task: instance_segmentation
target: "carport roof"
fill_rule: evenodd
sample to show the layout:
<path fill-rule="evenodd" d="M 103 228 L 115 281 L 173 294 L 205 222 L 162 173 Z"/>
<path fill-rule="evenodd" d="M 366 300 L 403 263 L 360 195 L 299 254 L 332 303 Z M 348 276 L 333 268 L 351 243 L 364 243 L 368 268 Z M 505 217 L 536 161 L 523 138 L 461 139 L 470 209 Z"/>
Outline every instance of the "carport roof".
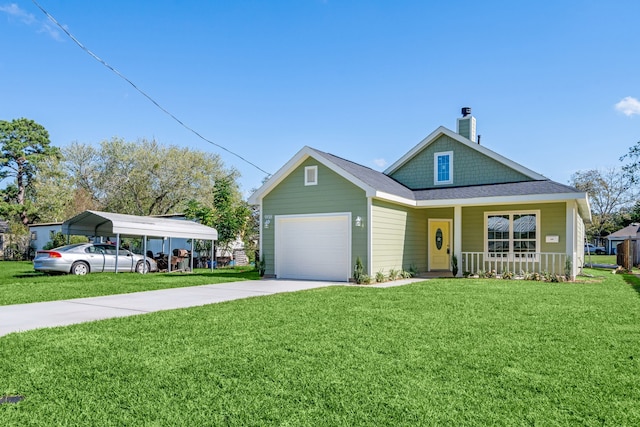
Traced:
<path fill-rule="evenodd" d="M 156 217 L 121 214 L 88 210 L 62 223 L 62 232 L 66 234 L 94 236 L 114 236 L 118 234 L 125 236 L 137 236 L 183 238 L 190 238 L 208 240 L 218 240 L 218 233 L 216 229 L 188 220 L 179 220 Z"/>

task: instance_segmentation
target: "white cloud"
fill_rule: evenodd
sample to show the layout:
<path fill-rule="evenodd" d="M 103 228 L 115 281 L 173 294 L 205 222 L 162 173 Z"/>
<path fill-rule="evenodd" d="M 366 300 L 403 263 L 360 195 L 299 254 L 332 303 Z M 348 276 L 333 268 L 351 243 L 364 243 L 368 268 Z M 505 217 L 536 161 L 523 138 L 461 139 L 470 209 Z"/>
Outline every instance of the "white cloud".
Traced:
<path fill-rule="evenodd" d="M 619 102 L 615 105 L 615 109 L 620 112 L 628 116 L 636 115 L 640 115 L 640 101 L 637 99 L 630 96 L 624 98 Z"/>
<path fill-rule="evenodd" d="M 381 168 L 385 167 L 387 165 L 387 161 L 386 160 L 382 158 L 377 158 L 379 159 L 374 159 L 373 162 L 375 165 Z"/>
<path fill-rule="evenodd" d="M 41 33 L 45 33 L 47 34 L 55 40 L 58 41 L 62 41 L 62 38 L 59 31 L 58 32 L 57 28 L 52 26 L 47 23 L 43 23 L 39 31 Z"/>
<path fill-rule="evenodd" d="M 15 3 L 0 5 L 0 12 L 3 12 L 12 17 L 18 19 L 28 26 L 39 26 L 37 32 L 47 34 L 56 41 L 62 41 L 63 39 L 58 29 L 50 24 L 49 20 L 39 20 L 32 14 L 22 9 Z"/>
<path fill-rule="evenodd" d="M 31 14 L 22 9 L 15 3 L 0 5 L 0 11 L 12 16 L 18 18 L 26 24 L 33 24 L 36 20 L 33 14 Z"/>

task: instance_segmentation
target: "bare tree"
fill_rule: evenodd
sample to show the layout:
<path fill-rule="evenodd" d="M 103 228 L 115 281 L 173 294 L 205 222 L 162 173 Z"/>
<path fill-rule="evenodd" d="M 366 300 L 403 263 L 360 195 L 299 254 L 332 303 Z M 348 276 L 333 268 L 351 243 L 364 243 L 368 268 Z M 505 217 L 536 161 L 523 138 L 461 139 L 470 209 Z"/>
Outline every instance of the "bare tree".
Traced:
<path fill-rule="evenodd" d="M 570 184 L 576 188 L 588 193 L 593 215 L 593 223 L 587 227 L 587 233 L 589 237 L 598 239 L 614 231 L 616 227 L 615 215 L 622 209 L 630 206 L 636 201 L 637 195 L 631 178 L 625 171 L 618 168 L 609 168 L 604 170 L 596 169 L 575 172 L 571 177 Z"/>

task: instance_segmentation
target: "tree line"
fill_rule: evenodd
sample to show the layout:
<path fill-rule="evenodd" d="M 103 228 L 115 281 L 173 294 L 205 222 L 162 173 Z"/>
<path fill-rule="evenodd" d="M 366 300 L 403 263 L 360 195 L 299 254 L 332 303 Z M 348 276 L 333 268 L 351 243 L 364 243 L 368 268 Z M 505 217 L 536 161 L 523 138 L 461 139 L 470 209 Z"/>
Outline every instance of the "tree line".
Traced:
<path fill-rule="evenodd" d="M 160 144 L 154 140 L 127 141 L 116 137 L 96 145 L 74 142 L 60 149 L 52 145 L 48 133 L 44 127 L 32 120 L 22 118 L 9 121 L 0 121 L 0 182 L 5 186 L 0 191 L 0 218 L 8 222 L 13 235 L 27 235 L 29 223 L 61 222 L 85 210 L 94 210 L 137 215 L 160 215 L 172 213 L 182 213 L 218 230 L 222 247 L 241 236 L 252 247 L 255 234 L 252 211 L 242 198 L 238 183 L 239 173 L 235 168 L 226 167 L 219 155 L 192 149 Z"/>

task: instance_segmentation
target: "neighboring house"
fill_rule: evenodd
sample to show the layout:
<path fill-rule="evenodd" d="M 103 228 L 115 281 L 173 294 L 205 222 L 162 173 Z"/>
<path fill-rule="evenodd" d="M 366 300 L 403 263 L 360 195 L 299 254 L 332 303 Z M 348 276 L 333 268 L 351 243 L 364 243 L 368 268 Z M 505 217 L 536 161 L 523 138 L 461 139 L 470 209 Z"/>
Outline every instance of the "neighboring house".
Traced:
<path fill-rule="evenodd" d="M 42 250 L 44 246 L 52 240 L 55 234 L 62 231 L 62 222 L 51 222 L 49 223 L 45 223 L 33 224 L 29 225 L 30 237 L 30 247 L 35 251 Z"/>
<path fill-rule="evenodd" d="M 531 271 L 577 274 L 584 261 L 584 222 L 591 219 L 587 194 L 572 187 L 555 182 L 488 149 L 475 142 L 475 119 L 465 107 L 457 125 L 458 134 L 444 127 L 438 128 L 382 173 L 325 152 L 308 147 L 303 148 L 249 198 L 249 202 L 260 207 L 260 254 L 266 265 L 266 275 L 270 277 L 346 281 L 352 278 L 354 264 L 359 256 L 368 275 L 402 269 L 423 272 L 449 272 L 452 268 L 452 256 L 457 257 L 458 273 L 494 270 L 518 273 Z"/>
<path fill-rule="evenodd" d="M 640 240 L 640 224 L 636 223 L 632 223 L 632 224 L 606 236 L 605 238 L 607 242 L 606 245 L 607 253 L 611 254 L 615 254 L 617 245 L 628 239 L 636 240 Z"/>

